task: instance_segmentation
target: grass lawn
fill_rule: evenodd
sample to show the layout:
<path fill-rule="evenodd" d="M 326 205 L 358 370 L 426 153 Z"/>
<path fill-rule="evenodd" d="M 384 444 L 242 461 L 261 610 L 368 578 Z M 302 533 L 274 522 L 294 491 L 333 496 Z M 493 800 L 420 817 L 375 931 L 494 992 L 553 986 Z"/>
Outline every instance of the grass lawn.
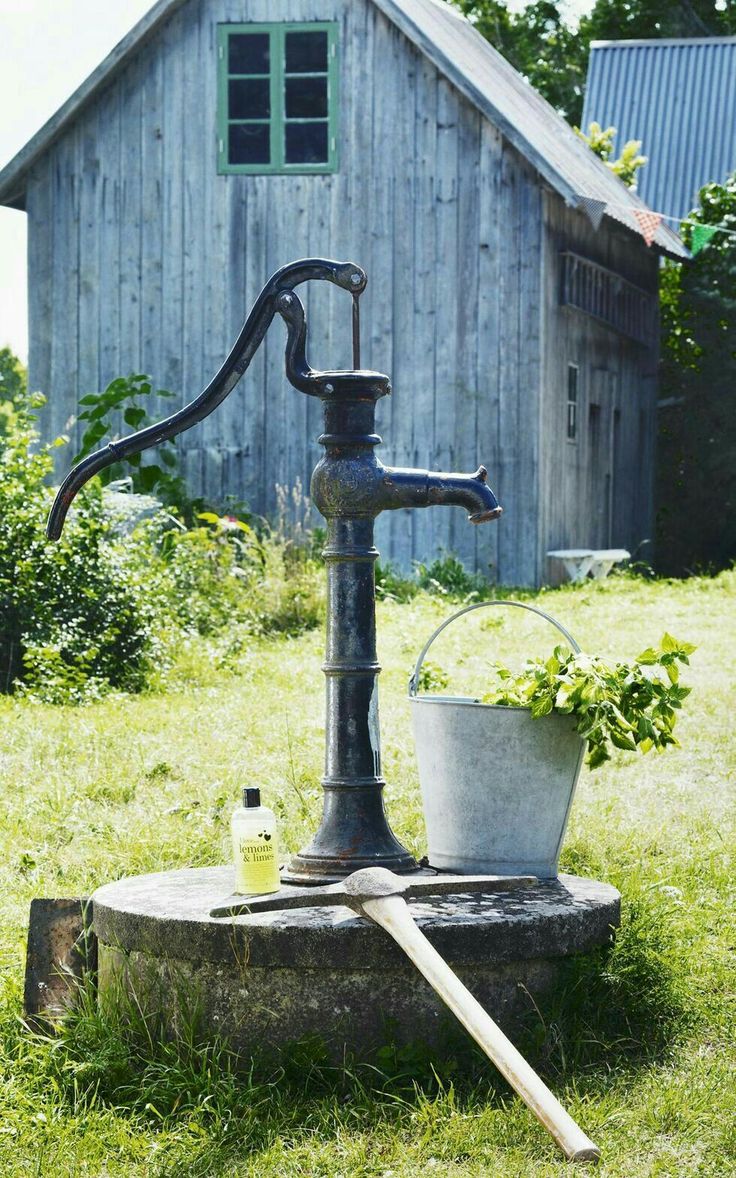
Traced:
<path fill-rule="evenodd" d="M 278 814 L 285 846 L 297 850 L 317 823 L 321 803 L 322 633 L 317 630 L 298 639 L 255 641 L 234 672 L 217 670 L 204 645 L 184 648 L 167 694 L 116 698 L 75 710 L 4 698 L 0 703 L 2 730 L 0 905 L 0 1176 L 222 1176 L 379 1178 L 562 1175 L 571 1171 L 542 1129 L 486 1063 L 469 1050 L 430 1065 L 418 1052 L 377 1068 L 329 1069 L 313 1048 L 278 1071 L 260 1064 L 249 1077 L 235 1076 L 222 1050 L 146 1041 L 146 1026 L 105 1026 L 90 1007 L 56 1040 L 33 1039 L 19 1023 L 27 914 L 32 896 L 77 896 L 121 875 L 225 861 L 229 812 L 243 784 L 257 784 Z M 547 592 L 534 598 L 567 626 L 585 649 L 627 658 L 659 639 L 664 629 L 699 646 L 683 679 L 694 687 L 677 728 L 683 749 L 645 757 L 627 754 L 581 779 L 563 857 L 563 868 L 609 881 L 623 892 L 623 925 L 613 951 L 572 965 L 564 986 L 538 1011 L 530 1007 L 525 1049 L 565 1104 L 603 1150 L 602 1176 L 736 1175 L 735 974 L 733 669 L 736 665 L 736 573 L 672 584 L 625 578 Z M 412 850 L 423 853 L 422 821 L 406 697 L 407 676 L 424 639 L 452 606 L 424 593 L 406 604 L 385 601 L 378 612 L 384 766 L 391 825 Z M 481 610 L 449 630 L 430 657 L 459 686 L 480 687 L 487 663 L 551 650 L 554 632 L 518 611 Z"/>

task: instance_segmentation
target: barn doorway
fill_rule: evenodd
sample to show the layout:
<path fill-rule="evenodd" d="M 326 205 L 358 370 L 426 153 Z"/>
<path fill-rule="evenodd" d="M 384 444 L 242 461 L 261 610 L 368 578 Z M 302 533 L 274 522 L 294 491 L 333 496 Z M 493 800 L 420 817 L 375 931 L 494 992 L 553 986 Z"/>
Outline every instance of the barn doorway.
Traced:
<path fill-rule="evenodd" d="M 590 539 L 585 541 L 592 547 L 602 549 L 613 547 L 614 542 L 614 515 L 616 499 L 616 464 L 620 425 L 620 409 L 618 403 L 618 373 L 609 369 L 593 368 L 588 409 L 588 464 L 590 523 Z"/>

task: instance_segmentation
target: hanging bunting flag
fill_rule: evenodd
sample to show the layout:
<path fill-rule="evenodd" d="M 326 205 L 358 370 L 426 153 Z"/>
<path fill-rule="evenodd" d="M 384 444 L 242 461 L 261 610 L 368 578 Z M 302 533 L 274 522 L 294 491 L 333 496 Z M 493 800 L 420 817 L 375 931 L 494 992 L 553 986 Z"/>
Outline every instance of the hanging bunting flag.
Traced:
<path fill-rule="evenodd" d="M 634 216 L 639 224 L 641 232 L 648 247 L 651 246 L 652 242 L 663 219 L 662 214 L 648 210 L 634 208 L 632 211 Z"/>
<path fill-rule="evenodd" d="M 584 211 L 588 217 L 594 229 L 598 230 L 607 207 L 606 202 L 590 197 L 580 196 L 578 199 L 578 207 Z"/>
<path fill-rule="evenodd" d="M 591 214 L 591 206 L 602 206 L 603 211 L 616 210 L 624 210 L 634 215 L 647 244 L 650 246 L 662 221 L 671 222 L 681 230 L 682 226 L 692 227 L 690 251 L 693 256 L 705 247 L 717 232 L 736 238 L 736 229 L 728 228 L 725 224 L 717 225 L 707 225 L 679 216 L 643 209 L 632 208 L 629 203 L 609 202 L 605 203 L 577 194 L 575 207 L 584 209 L 597 229 L 600 224 L 603 213 L 598 214 L 594 207 Z M 594 216 L 598 217 L 596 221 L 592 221 Z"/>
<path fill-rule="evenodd" d="M 711 239 L 718 230 L 717 226 L 701 224 L 696 224 L 693 228 L 691 242 L 691 252 L 693 256 L 700 252 L 709 243 Z"/>

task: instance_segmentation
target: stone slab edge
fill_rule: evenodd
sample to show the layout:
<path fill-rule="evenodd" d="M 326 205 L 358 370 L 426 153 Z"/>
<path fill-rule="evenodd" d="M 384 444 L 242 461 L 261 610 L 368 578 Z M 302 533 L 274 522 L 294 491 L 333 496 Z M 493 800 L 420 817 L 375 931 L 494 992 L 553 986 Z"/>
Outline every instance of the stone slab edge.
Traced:
<path fill-rule="evenodd" d="M 137 951 L 153 956 L 195 961 L 235 963 L 247 960 L 251 967 L 350 970 L 381 967 L 396 968 L 405 961 L 403 953 L 384 931 L 345 907 L 309 908 L 223 920 L 209 917 L 209 909 L 231 890 L 231 871 L 226 868 L 199 868 L 124 879 L 101 887 L 93 896 L 93 926 L 100 941 L 125 952 Z M 455 966 L 501 963 L 525 959 L 562 957 L 608 943 L 620 920 L 620 895 L 613 887 L 599 881 L 562 874 L 558 881 L 538 884 L 533 888 L 488 897 L 443 897 L 409 904 L 415 919 L 437 950 Z"/>

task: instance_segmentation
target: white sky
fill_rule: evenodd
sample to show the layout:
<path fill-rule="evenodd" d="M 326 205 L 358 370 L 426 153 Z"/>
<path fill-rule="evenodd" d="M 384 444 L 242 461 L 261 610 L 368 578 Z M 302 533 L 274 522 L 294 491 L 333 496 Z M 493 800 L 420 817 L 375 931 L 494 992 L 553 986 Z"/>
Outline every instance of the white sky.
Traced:
<path fill-rule="evenodd" d="M 152 5 L 152 0 L 0 0 L 0 167 L 4 166 L 46 121 Z M 8 345 L 26 362 L 27 358 L 26 243 L 26 213 L 0 208 L 0 347 Z M 591 7 L 592 0 L 563 0 L 566 10 L 574 15 Z M 524 0 L 509 0 L 511 9 L 524 8 Z"/>
<path fill-rule="evenodd" d="M 0 0 L 0 167 L 6 164 L 68 97 L 152 5 L 150 0 Z M 0 213 L 0 347 L 8 345 L 26 362 L 27 358 L 26 213 L 1 208 Z"/>

